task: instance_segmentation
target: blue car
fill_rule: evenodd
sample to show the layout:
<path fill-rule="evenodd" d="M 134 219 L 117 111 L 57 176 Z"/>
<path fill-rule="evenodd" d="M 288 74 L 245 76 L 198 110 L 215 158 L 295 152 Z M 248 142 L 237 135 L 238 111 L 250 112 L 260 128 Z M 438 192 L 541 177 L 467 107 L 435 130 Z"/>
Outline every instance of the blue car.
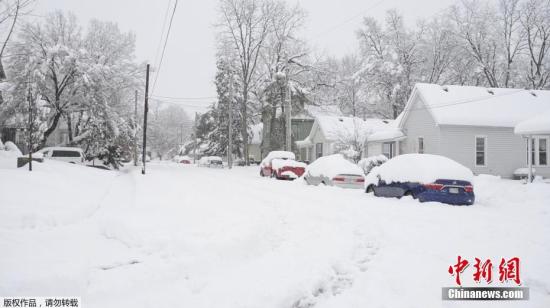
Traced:
<path fill-rule="evenodd" d="M 400 198 L 404 196 L 411 196 L 421 202 L 427 202 L 432 201 L 455 205 L 472 205 L 475 201 L 474 189 L 470 179 L 473 175 L 469 169 L 445 157 L 426 154 L 405 154 L 394 158 L 374 169 L 367 175 L 366 186 L 366 192 L 379 197 L 389 197 Z"/>
<path fill-rule="evenodd" d="M 421 202 L 427 202 L 432 201 L 455 205 L 472 205 L 475 201 L 475 197 L 472 184 L 466 181 L 441 179 L 434 182 L 436 183 L 423 184 L 412 182 L 393 182 L 388 184 L 381 180 L 377 185 L 370 184 L 365 191 L 369 193 L 373 192 L 375 196 L 384 197 L 393 197 L 400 198 L 404 196 L 411 196 Z"/>

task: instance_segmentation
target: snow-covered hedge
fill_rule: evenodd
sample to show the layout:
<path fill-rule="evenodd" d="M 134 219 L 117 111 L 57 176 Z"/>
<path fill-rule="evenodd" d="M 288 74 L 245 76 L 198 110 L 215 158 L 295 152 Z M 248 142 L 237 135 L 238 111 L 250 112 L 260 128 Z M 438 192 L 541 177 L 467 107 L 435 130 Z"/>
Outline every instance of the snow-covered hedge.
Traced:
<path fill-rule="evenodd" d="M 9 141 L 7 141 L 4 145 L 4 150 L 10 152 L 12 152 L 13 155 L 18 156 L 22 156 L 22 152 L 19 149 L 13 142 Z"/>
<path fill-rule="evenodd" d="M 364 172 L 365 175 L 369 173 L 374 167 L 379 166 L 388 161 L 387 157 L 383 155 L 378 155 L 376 156 L 372 156 L 365 158 L 361 159 L 358 163 L 358 166 L 362 168 Z"/>

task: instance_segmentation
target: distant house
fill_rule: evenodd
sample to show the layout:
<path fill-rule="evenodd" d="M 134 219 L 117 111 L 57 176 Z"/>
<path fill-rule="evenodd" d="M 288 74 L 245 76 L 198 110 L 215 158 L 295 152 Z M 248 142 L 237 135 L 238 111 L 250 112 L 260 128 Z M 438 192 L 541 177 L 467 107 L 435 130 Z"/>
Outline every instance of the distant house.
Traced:
<path fill-rule="evenodd" d="M 468 86 L 443 86 L 432 84 L 417 84 L 414 89 L 402 113 L 391 128 L 368 136 L 366 140 L 369 155 L 384 154 L 389 157 L 407 153 L 428 153 L 446 156 L 468 167 L 476 174 L 492 174 L 510 178 L 518 168 L 526 168 L 528 160 L 528 139 L 520 134 L 514 134 L 514 129 L 519 123 L 542 113 L 550 111 L 550 91 L 534 90 L 489 88 Z M 550 177 L 550 169 L 548 162 L 550 146 L 549 135 L 531 134 L 531 156 L 538 175 Z"/>
<path fill-rule="evenodd" d="M 367 136 L 381 130 L 385 130 L 389 128 L 392 120 L 370 119 L 364 120 L 360 118 L 337 116 L 317 116 L 307 137 L 300 141 L 296 142 L 297 148 L 306 160 L 313 161 L 320 157 L 337 153 L 353 151 L 357 151 L 357 148 L 361 149 Z"/>
<path fill-rule="evenodd" d="M 253 157 L 255 161 L 258 161 L 262 160 L 263 156 L 261 150 L 261 145 L 263 129 L 263 124 L 261 123 L 257 123 L 259 124 L 256 124 L 251 127 L 252 135 L 250 141 L 248 145 L 248 151 L 249 157 Z"/>

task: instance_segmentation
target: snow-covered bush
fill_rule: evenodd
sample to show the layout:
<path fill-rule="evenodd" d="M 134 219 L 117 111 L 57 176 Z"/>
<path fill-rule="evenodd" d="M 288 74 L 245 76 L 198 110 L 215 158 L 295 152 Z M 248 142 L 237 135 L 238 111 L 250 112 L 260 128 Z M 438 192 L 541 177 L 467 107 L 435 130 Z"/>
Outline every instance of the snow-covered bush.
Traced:
<path fill-rule="evenodd" d="M 379 166 L 386 162 L 388 160 L 386 156 L 382 155 L 376 155 L 378 156 L 373 156 L 361 159 L 358 163 L 358 166 L 362 168 L 364 172 L 365 175 L 369 173 L 374 167 Z"/>
<path fill-rule="evenodd" d="M 15 156 L 22 156 L 22 152 L 19 149 L 13 142 L 9 141 L 7 141 L 4 145 L 4 150 L 10 152 Z"/>

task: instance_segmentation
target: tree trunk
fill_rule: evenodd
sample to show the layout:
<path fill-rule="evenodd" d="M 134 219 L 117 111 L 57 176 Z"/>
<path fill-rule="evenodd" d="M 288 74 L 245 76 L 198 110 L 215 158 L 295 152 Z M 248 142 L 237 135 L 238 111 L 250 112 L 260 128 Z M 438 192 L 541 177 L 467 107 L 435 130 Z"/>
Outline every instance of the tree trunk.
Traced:
<path fill-rule="evenodd" d="M 42 148 L 45 147 L 48 137 L 54 132 L 58 125 L 59 120 L 61 116 L 61 112 L 60 114 L 59 112 L 54 115 L 52 123 L 50 125 L 46 131 L 44 132 L 43 137 L 40 143 L 40 147 Z"/>
<path fill-rule="evenodd" d="M 69 144 L 72 145 L 73 141 L 73 137 L 72 122 L 72 118 L 70 113 L 68 113 L 66 117 L 67 121 L 68 133 Z"/>
<path fill-rule="evenodd" d="M 242 122 L 241 133 L 243 144 L 243 152 L 246 165 L 249 166 L 248 142 L 247 118 L 247 109 L 248 93 L 248 89 L 246 85 L 245 84 L 243 91 L 243 95 L 242 116 Z"/>

